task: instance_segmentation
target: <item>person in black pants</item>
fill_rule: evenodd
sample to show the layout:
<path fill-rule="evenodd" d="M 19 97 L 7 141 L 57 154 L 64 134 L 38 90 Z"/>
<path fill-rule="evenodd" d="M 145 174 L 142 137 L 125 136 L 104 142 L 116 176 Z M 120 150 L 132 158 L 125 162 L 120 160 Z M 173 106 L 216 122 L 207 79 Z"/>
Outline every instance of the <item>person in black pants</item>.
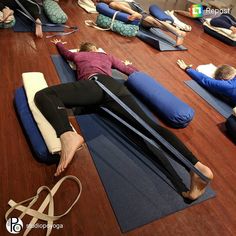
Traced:
<path fill-rule="evenodd" d="M 38 4 L 32 0 L 18 0 L 23 6 L 30 14 L 35 20 L 36 24 L 35 25 L 35 35 L 40 38 L 44 37 L 43 36 L 42 27 L 40 18 L 41 12 L 41 10 Z M 0 11 L 4 12 L 3 13 L 3 21 L 7 21 L 8 18 L 12 15 L 13 15 L 15 10 L 19 9 L 22 11 L 23 11 L 16 1 L 14 0 L 1 0 L 0 3 Z"/>
<path fill-rule="evenodd" d="M 145 129 L 128 113 L 108 95 L 104 92 L 94 80 L 94 76 L 92 76 L 90 80 L 85 80 L 64 84 L 57 85 L 46 88 L 36 93 L 35 98 L 35 102 L 38 108 L 55 129 L 57 134 L 61 141 L 62 146 L 60 163 L 55 174 L 57 176 L 64 171 L 67 166 L 71 161 L 77 149 L 83 144 L 84 140 L 81 135 L 78 134 L 73 131 L 69 123 L 66 108 L 88 108 L 96 111 L 101 106 L 108 108 L 127 122 L 147 136 L 153 139 L 152 135 Z M 212 179 L 213 175 L 211 170 L 200 162 L 175 135 L 165 128 L 157 124 L 148 117 L 135 101 L 126 87 L 109 76 L 101 74 L 97 74 L 96 79 L 102 83 L 126 104 L 148 124 L 153 128 L 165 139 L 180 152 L 198 169 L 206 176 L 210 179 Z M 191 171 L 190 170 L 191 182 L 190 191 L 182 192 L 183 196 L 192 200 L 196 199 L 204 193 L 207 183 L 202 180 L 198 175 Z M 152 150 L 159 159 L 165 159 L 162 152 L 156 149 Z"/>

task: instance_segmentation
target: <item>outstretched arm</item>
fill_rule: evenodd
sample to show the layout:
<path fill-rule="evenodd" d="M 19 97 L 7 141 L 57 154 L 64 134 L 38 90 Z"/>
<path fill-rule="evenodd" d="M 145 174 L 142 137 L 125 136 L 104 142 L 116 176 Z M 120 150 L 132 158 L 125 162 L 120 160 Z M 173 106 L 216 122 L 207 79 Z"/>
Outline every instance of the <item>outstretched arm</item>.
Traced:
<path fill-rule="evenodd" d="M 73 61 L 74 57 L 74 53 L 71 52 L 64 47 L 64 43 L 65 44 L 68 42 L 64 42 L 60 40 L 56 39 L 52 40 L 51 42 L 55 44 L 60 54 L 61 55 L 67 60 Z"/>
<path fill-rule="evenodd" d="M 185 70 L 186 72 L 190 77 L 201 85 L 208 89 L 210 91 L 222 94 L 226 92 L 233 87 L 231 85 L 228 81 L 220 80 L 216 80 L 206 75 L 191 68 L 192 65 L 188 65 L 182 60 L 178 60 L 177 63 L 181 69 Z"/>
<path fill-rule="evenodd" d="M 213 92 L 222 93 L 227 92 L 227 90 L 231 88 L 231 86 L 229 82 L 224 80 L 216 80 L 206 75 L 191 68 L 187 68 L 189 69 L 186 69 L 187 74 L 194 80 L 211 91 Z"/>
<path fill-rule="evenodd" d="M 136 71 L 138 71 L 135 67 L 130 64 L 126 65 L 126 63 L 125 63 L 111 55 L 108 57 L 110 57 L 112 64 L 112 68 L 115 69 L 116 69 L 123 73 L 127 75 L 129 75 Z"/>

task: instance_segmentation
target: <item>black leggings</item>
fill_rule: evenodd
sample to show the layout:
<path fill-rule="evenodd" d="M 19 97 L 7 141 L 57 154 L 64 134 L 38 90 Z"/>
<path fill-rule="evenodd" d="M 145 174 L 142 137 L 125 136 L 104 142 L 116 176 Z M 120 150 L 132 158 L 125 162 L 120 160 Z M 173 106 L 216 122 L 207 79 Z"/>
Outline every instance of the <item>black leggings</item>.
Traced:
<path fill-rule="evenodd" d="M 210 24 L 215 27 L 217 27 L 229 29 L 233 26 L 235 26 L 236 28 L 236 20 L 232 15 L 228 14 L 222 14 L 221 16 L 214 18 L 210 21 Z"/>
<path fill-rule="evenodd" d="M 67 131 L 73 131 L 69 123 L 66 108 L 87 108 L 96 110 L 101 106 L 106 107 L 122 118 L 135 128 L 140 131 L 148 137 L 153 139 L 152 135 L 144 128 L 128 113 L 102 90 L 96 82 L 92 80 L 85 80 L 81 81 L 53 86 L 44 89 L 36 93 L 35 98 L 35 102 L 38 108 L 55 129 L 58 136 Z M 190 151 L 174 134 L 165 128 L 157 124 L 144 113 L 144 112 L 136 102 L 128 90 L 124 85 L 110 77 L 105 75 L 97 75 L 99 81 L 103 84 L 118 97 L 137 114 L 148 124 L 153 128 L 166 140 L 181 153 L 194 165 L 198 162 L 197 158 Z M 163 157 L 163 152 L 154 148 L 151 150 L 156 156 Z"/>
<path fill-rule="evenodd" d="M 19 1 L 24 7 L 31 15 L 35 20 L 39 18 L 40 18 L 41 10 L 38 5 L 38 4 L 35 3 L 34 0 L 19 0 Z M 6 6 L 15 11 L 18 9 L 22 10 L 15 0 L 0 0 L 0 10 L 1 10 Z"/>

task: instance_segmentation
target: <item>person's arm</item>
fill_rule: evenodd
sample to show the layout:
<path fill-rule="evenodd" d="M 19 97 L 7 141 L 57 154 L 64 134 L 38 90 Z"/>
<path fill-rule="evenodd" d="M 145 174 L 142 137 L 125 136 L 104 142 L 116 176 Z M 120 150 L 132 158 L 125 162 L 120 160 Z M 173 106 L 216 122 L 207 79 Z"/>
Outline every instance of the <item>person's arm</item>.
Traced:
<path fill-rule="evenodd" d="M 138 71 L 135 67 L 130 65 L 126 65 L 125 63 L 111 55 L 109 55 L 110 59 L 112 63 L 112 68 L 115 69 L 116 69 L 125 74 L 128 75 L 132 74 L 133 72 Z"/>
<path fill-rule="evenodd" d="M 55 44 L 60 54 L 61 55 L 67 60 L 73 61 L 75 53 L 72 52 L 66 49 L 63 44 L 67 43 L 65 42 L 60 41 L 62 40 L 53 39 L 55 40 L 50 41 Z"/>
<path fill-rule="evenodd" d="M 231 87 L 230 83 L 228 81 L 220 80 L 216 80 L 206 75 L 191 68 L 192 65 L 188 65 L 182 60 L 178 60 L 177 63 L 182 70 L 186 70 L 184 71 L 194 80 L 198 83 L 206 88 L 210 91 L 222 94 L 223 93 L 227 93 L 228 89 L 232 88 Z"/>
<path fill-rule="evenodd" d="M 201 85 L 214 92 L 222 93 L 227 92 L 227 90 L 231 88 L 230 83 L 229 85 L 228 81 L 221 80 L 217 80 L 207 76 L 208 75 L 206 75 L 191 68 L 188 68 L 185 70 L 188 75 L 194 80 Z"/>

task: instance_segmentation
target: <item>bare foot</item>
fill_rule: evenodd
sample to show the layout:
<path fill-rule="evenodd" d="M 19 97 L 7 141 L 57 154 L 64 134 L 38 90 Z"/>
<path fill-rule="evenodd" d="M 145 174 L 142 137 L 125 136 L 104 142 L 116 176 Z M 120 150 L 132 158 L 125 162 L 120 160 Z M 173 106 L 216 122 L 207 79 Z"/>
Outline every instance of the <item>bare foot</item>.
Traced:
<path fill-rule="evenodd" d="M 60 137 L 62 149 L 61 150 L 61 155 L 59 164 L 56 171 L 55 176 L 57 176 L 61 174 L 72 160 L 74 156 L 75 153 L 78 149 L 84 142 L 84 141 L 83 137 L 76 133 L 72 131 L 68 131 L 64 133 L 60 136 Z"/>
<path fill-rule="evenodd" d="M 137 19 L 141 19 L 142 17 L 142 15 L 136 12 L 134 13 L 127 18 L 131 21 L 133 21 Z"/>
<path fill-rule="evenodd" d="M 190 191 L 186 192 L 183 192 L 182 195 L 186 198 L 187 198 L 191 200 L 195 200 L 204 194 L 205 191 L 208 183 L 200 178 L 197 174 L 192 171 L 190 171 L 191 181 Z M 200 162 L 196 162 L 198 163 L 194 166 L 200 171 L 207 177 L 211 180 L 213 179 L 213 175 L 212 171 L 208 167 L 204 165 Z"/>
<path fill-rule="evenodd" d="M 42 27 L 40 19 L 37 19 L 36 22 L 35 29 L 35 33 L 36 37 L 41 38 L 43 37 Z"/>
<path fill-rule="evenodd" d="M 236 32 L 236 27 L 235 26 L 231 26 L 230 29 L 231 30 L 233 31 L 231 32 L 235 34 Z"/>
<path fill-rule="evenodd" d="M 179 46 L 183 44 L 184 38 L 186 35 L 186 33 L 182 31 L 179 31 L 176 37 L 176 46 Z"/>
<path fill-rule="evenodd" d="M 6 21 L 9 21 L 9 17 L 13 16 L 11 17 L 13 17 L 14 11 L 7 7 L 6 7 L 2 10 L 3 14 L 3 20 L 5 23 L 9 23 Z"/>

